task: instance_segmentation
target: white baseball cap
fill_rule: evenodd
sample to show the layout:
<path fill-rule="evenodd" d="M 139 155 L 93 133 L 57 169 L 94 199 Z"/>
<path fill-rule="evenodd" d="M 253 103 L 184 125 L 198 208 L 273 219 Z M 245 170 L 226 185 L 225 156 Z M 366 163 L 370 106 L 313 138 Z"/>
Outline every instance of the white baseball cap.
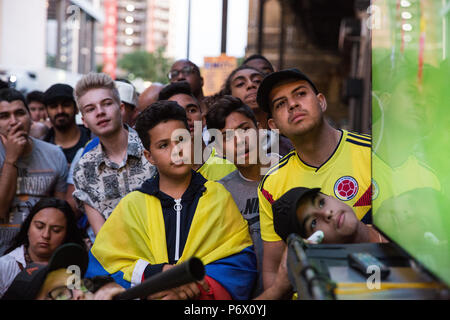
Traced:
<path fill-rule="evenodd" d="M 116 86 L 119 92 L 119 94 L 121 101 L 132 105 L 136 107 L 137 105 L 137 101 L 138 99 L 136 91 L 133 85 L 130 84 L 122 81 L 115 81 Z"/>

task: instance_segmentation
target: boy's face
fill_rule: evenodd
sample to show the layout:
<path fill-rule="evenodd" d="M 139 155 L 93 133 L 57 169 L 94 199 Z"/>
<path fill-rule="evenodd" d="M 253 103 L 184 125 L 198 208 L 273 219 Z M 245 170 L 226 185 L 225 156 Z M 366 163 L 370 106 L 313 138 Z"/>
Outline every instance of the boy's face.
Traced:
<path fill-rule="evenodd" d="M 32 101 L 28 104 L 32 120 L 35 121 L 47 120 L 47 112 L 43 103 L 36 101 Z"/>
<path fill-rule="evenodd" d="M 110 89 L 98 88 L 96 89 L 92 89 L 86 92 L 79 100 L 80 108 L 84 125 L 90 129 L 94 134 L 100 137 L 108 136 L 117 132 L 122 126 L 121 110 L 124 108 L 124 104 L 119 104 L 114 98 Z"/>
<path fill-rule="evenodd" d="M 306 238 L 310 237 L 313 233 L 319 230 L 323 231 L 324 235 L 323 243 L 347 243 L 352 239 L 357 229 L 359 221 L 351 207 L 336 198 L 320 193 L 307 197 L 301 201 L 297 209 L 297 217 L 300 224 L 306 232 Z"/>
<path fill-rule="evenodd" d="M 238 98 L 253 109 L 257 109 L 258 105 L 256 101 L 257 91 L 262 81 L 263 77 L 264 76 L 252 69 L 244 69 L 237 72 L 232 78 L 230 82 L 231 91 L 231 95 Z"/>
<path fill-rule="evenodd" d="M 144 150 L 144 155 L 150 163 L 156 166 L 160 174 L 165 176 L 178 177 L 187 175 L 191 169 L 191 164 L 185 157 L 190 155 L 191 149 L 191 141 L 190 137 L 186 139 L 176 139 L 173 141 L 172 136 L 175 130 L 187 130 L 183 122 L 178 120 L 168 120 L 168 121 L 160 123 L 148 131 L 150 142 L 149 150 Z"/>
<path fill-rule="evenodd" d="M 253 121 L 241 113 L 237 112 L 233 112 L 226 117 L 225 126 L 221 131 L 223 136 L 223 151 L 225 155 L 232 154 L 234 159 L 227 159 L 232 162 L 237 166 L 244 167 L 257 163 L 258 141 L 257 127 L 255 125 Z M 228 129 L 228 135 L 226 134 Z"/>
<path fill-rule="evenodd" d="M 194 121 L 202 121 L 202 128 L 204 125 L 204 120 L 202 114 L 201 109 L 198 103 L 192 96 L 185 94 L 175 94 L 167 100 L 171 101 L 175 101 L 181 106 L 185 109 L 187 117 L 190 134 L 194 134 Z M 202 135 L 202 131 L 198 134 Z"/>
<path fill-rule="evenodd" d="M 305 134 L 318 127 L 323 121 L 323 115 L 327 106 L 325 98 L 321 93 L 316 95 L 310 84 L 304 80 L 293 80 L 293 81 L 281 84 L 273 88 L 269 96 L 270 104 L 270 108 L 272 112 L 272 118 L 267 121 L 271 129 L 279 129 L 281 133 L 290 138 Z"/>

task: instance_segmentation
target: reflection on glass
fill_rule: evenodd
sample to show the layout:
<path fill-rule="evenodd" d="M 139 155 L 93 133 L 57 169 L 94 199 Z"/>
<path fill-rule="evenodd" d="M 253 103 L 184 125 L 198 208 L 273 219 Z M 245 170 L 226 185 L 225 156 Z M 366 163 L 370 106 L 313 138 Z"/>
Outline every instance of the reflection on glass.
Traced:
<path fill-rule="evenodd" d="M 450 111 L 450 93 L 449 34 L 445 27 L 449 25 L 449 12 L 445 11 L 445 1 L 423 1 L 402 2 L 401 6 L 397 6 L 395 1 L 374 1 L 380 8 L 383 16 L 381 28 L 372 30 L 372 78 L 373 154 L 372 158 L 373 178 L 372 192 L 374 221 L 375 225 L 442 280 L 450 285 Z"/>

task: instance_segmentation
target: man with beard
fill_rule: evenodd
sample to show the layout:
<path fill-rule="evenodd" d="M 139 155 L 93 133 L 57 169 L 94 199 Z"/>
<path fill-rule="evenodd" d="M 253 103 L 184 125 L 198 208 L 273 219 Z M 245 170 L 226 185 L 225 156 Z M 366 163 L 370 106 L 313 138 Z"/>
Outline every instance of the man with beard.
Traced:
<path fill-rule="evenodd" d="M 77 125 L 76 122 L 75 117 L 78 111 L 73 95 L 73 89 L 70 85 L 57 83 L 53 85 L 44 92 L 44 100 L 47 112 L 53 127 L 49 131 L 47 135 L 45 136 L 44 141 L 60 146 L 64 153 L 69 164 L 71 163 L 77 151 L 84 146 L 91 138 L 90 130 L 82 125 Z"/>

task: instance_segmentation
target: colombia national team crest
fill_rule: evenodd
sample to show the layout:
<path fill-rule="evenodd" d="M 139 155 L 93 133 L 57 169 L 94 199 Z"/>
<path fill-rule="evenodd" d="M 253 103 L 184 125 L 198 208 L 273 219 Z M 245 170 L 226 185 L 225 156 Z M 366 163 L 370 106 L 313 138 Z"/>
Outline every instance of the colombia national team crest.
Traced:
<path fill-rule="evenodd" d="M 339 178 L 336 182 L 334 186 L 334 192 L 337 198 L 344 201 L 347 201 L 352 199 L 357 195 L 359 187 L 357 182 L 353 177 L 349 176 L 346 176 Z"/>

